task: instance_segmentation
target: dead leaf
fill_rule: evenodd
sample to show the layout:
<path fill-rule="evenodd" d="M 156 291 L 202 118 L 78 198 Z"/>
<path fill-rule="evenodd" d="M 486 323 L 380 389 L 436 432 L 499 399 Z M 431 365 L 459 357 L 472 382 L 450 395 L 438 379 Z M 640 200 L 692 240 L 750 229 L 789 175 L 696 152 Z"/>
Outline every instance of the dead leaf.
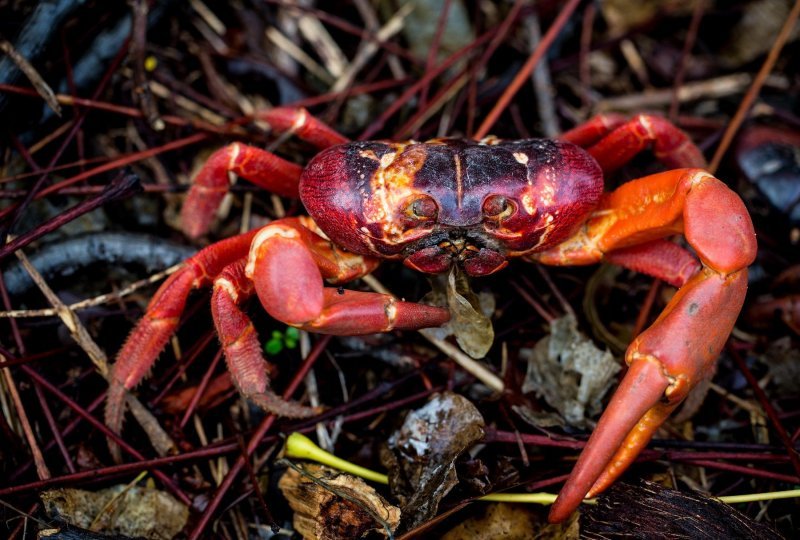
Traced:
<path fill-rule="evenodd" d="M 598 349 L 593 342 L 578 330 L 576 321 L 573 315 L 568 314 L 552 322 L 550 335 L 540 340 L 533 349 L 520 349 L 520 358 L 528 361 L 528 369 L 522 388 L 523 393 L 533 392 L 553 407 L 567 424 L 577 427 L 587 427 L 587 422 L 602 410 L 602 399 L 614 382 L 614 375 L 622 369 L 610 352 Z M 525 418 L 537 424 L 537 413 L 514 408 Z M 542 421 L 551 421 L 546 426 L 552 425 L 553 416 L 539 415 Z"/>
<path fill-rule="evenodd" d="M 485 293 L 477 294 L 471 290 L 467 276 L 454 265 L 445 280 L 444 276 L 437 276 L 431 279 L 432 291 L 423 298 L 422 303 L 438 306 L 447 306 L 451 315 L 450 321 L 438 328 L 424 329 L 422 332 L 438 339 L 444 339 L 453 334 L 461 349 L 472 358 L 477 359 L 485 357 L 494 342 L 494 332 L 491 320 L 495 305 L 494 298 L 491 294 Z"/>
<path fill-rule="evenodd" d="M 49 517 L 65 521 L 71 525 L 92 531 L 158 540 L 167 540 L 176 536 L 186 524 L 189 514 L 189 508 L 164 491 L 143 487 L 123 485 L 117 485 L 97 492 L 66 488 L 42 492 L 40 496 Z"/>
<path fill-rule="evenodd" d="M 463 396 L 448 392 L 433 396 L 426 405 L 408 414 L 402 427 L 390 437 L 387 443 L 388 448 L 382 451 L 381 460 L 389 472 L 389 483 L 392 494 L 400 500 L 404 516 L 401 529 L 411 529 L 436 515 L 440 501 L 458 482 L 455 466 L 456 459 L 483 437 L 484 420 L 475 406 Z"/>

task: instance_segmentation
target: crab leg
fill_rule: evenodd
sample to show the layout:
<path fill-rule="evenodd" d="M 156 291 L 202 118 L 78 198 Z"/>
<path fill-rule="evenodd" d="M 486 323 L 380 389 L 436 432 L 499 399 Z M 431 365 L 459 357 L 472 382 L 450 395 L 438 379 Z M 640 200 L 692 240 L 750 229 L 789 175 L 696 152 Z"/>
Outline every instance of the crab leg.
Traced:
<path fill-rule="evenodd" d="M 230 263 L 246 256 L 252 239 L 258 231 L 256 230 L 215 243 L 202 250 L 187 260 L 182 268 L 172 275 L 162 284 L 149 303 L 145 314 L 131 333 L 122 348 L 118 353 L 110 374 L 110 383 L 106 404 L 105 417 L 106 425 L 117 433 L 121 430 L 124 412 L 125 392 L 135 387 L 150 369 L 169 339 L 175 332 L 189 294 L 195 288 L 210 285 L 214 276 Z"/>
<path fill-rule="evenodd" d="M 629 182 L 606 196 L 595 214 L 578 233 L 559 246 L 531 257 L 546 264 L 585 264 L 613 257 L 613 251 L 647 243 L 682 232 L 703 265 L 678 291 L 652 326 L 635 339 L 628 348 L 626 361 L 630 367 L 588 442 L 550 514 L 551 521 L 562 521 L 570 515 L 586 495 L 593 496 L 602 491 L 629 466 L 663 422 L 699 380 L 707 376 L 732 329 L 743 303 L 747 285 L 747 266 L 755 259 L 756 243 L 752 223 L 741 200 L 719 180 L 702 170 L 686 169 L 666 172 Z"/>
<path fill-rule="evenodd" d="M 604 254 L 603 259 L 607 262 L 658 278 L 675 287 L 681 287 L 701 269 L 701 265 L 696 258 L 685 249 L 673 242 L 663 239 L 653 241 L 624 248 L 618 249 Z"/>
<path fill-rule="evenodd" d="M 270 390 L 269 379 L 270 366 L 264 358 L 261 351 L 261 344 L 252 322 L 239 306 L 255 293 L 252 281 L 245 276 L 244 268 L 246 261 L 244 257 L 240 260 L 226 267 L 214 281 L 211 305 L 213 318 L 218 335 L 221 340 L 226 361 L 232 380 L 242 395 L 266 411 L 283 417 L 302 418 L 311 416 L 320 412 L 312 407 L 307 407 L 295 402 L 285 401 Z"/>
<path fill-rule="evenodd" d="M 596 115 L 589 120 L 560 135 L 559 139 L 575 144 L 583 148 L 587 148 L 597 142 L 613 130 L 623 125 L 627 122 L 627 118 L 623 115 L 614 113 Z"/>
<path fill-rule="evenodd" d="M 302 170 L 301 166 L 287 161 L 268 151 L 239 143 L 233 143 L 215 152 L 202 167 L 194 179 L 181 212 L 182 229 L 187 236 L 195 238 L 205 234 L 230 185 L 229 174 L 235 174 L 277 195 L 298 198 L 298 184 Z M 312 116 L 305 109 L 275 108 L 258 114 L 258 118 L 269 123 L 275 132 L 295 134 L 321 150 L 349 140 Z"/>
<path fill-rule="evenodd" d="M 449 310 L 416 303 L 400 301 L 389 295 L 355 291 L 323 286 L 323 279 L 333 284 L 346 282 L 369 273 L 377 264 L 377 260 L 342 251 L 314 231 L 316 227 L 310 219 L 294 218 L 274 222 L 261 230 L 253 242 L 245 272 L 253 282 L 257 294 L 266 311 L 273 317 L 292 326 L 319 333 L 339 335 L 354 335 L 388 331 L 394 329 L 416 329 L 441 325 L 449 319 Z"/>
<path fill-rule="evenodd" d="M 257 113 L 258 119 L 267 122 L 275 132 L 294 135 L 321 150 L 340 144 L 347 143 L 349 139 L 312 115 L 305 108 L 281 107 L 276 107 L 271 109 Z"/>
<path fill-rule="evenodd" d="M 647 147 L 651 146 L 656 158 L 669 168 L 696 167 L 706 167 L 705 157 L 686 134 L 670 122 L 658 116 L 643 114 L 638 115 L 626 122 L 622 116 L 614 114 L 596 116 L 589 121 L 563 134 L 560 138 L 586 148 L 589 153 L 598 161 L 604 171 L 610 172 L 618 169 Z"/>

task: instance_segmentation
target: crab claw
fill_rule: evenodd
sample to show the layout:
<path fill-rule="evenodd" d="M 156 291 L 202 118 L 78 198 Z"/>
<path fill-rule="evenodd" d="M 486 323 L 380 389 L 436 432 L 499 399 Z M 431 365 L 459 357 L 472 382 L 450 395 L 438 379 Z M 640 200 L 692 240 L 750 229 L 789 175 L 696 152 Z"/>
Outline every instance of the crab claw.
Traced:
<path fill-rule="evenodd" d="M 675 405 L 665 405 L 660 403 L 670 385 L 670 379 L 664 372 L 663 366 L 655 359 L 641 359 L 632 364 L 614 395 L 571 473 L 565 485 L 551 509 L 549 516 L 550 522 L 561 522 L 571 514 L 584 497 L 592 497 L 610 484 L 627 466 L 647 443 L 659 426 L 667 417 Z"/>
<path fill-rule="evenodd" d="M 714 364 L 730 333 L 743 302 L 747 284 L 747 269 L 743 268 L 726 276 L 709 269 L 701 270 L 678 291 L 653 326 L 633 340 L 626 355 L 629 368 L 552 508 L 549 517 L 551 522 L 562 522 L 575 510 L 585 496 L 591 497 L 603 491 L 633 462 L 661 425 L 695 385 L 710 374 Z"/>

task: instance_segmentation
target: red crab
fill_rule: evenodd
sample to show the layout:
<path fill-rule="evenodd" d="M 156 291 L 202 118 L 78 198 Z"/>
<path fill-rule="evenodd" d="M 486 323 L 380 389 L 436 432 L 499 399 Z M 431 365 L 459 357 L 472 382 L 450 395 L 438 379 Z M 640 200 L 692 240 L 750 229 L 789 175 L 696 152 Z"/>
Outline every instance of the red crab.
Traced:
<path fill-rule="evenodd" d="M 235 143 L 216 152 L 198 174 L 182 213 L 184 231 L 193 238 L 203 234 L 228 186 L 231 172 L 282 196 L 300 197 L 311 217 L 282 218 L 260 229 L 210 245 L 191 258 L 161 286 L 117 357 L 106 412 L 107 425 L 120 431 L 125 392 L 141 381 L 176 328 L 191 289 L 213 285 L 212 312 L 232 378 L 242 394 L 268 411 L 287 416 L 311 416 L 316 410 L 279 398 L 269 390 L 267 368 L 254 327 L 240 306 L 255 293 L 272 318 L 312 332 L 349 335 L 438 326 L 450 319 L 446 309 L 397 300 L 384 294 L 350 291 L 336 286 L 371 272 L 382 259 L 401 260 L 406 266 L 428 273 L 444 272 L 456 263 L 470 276 L 484 276 L 502 269 L 513 256 L 548 265 L 583 265 L 607 261 L 657 277 L 680 288 L 655 323 L 632 342 L 625 357 L 629 368 L 552 509 L 551 521 L 566 519 L 586 495 L 596 495 L 622 473 L 694 385 L 710 371 L 740 312 L 746 291 L 748 266 L 755 259 L 756 241 L 752 223 L 741 199 L 723 183 L 701 168 L 706 164 L 699 150 L 680 130 L 659 117 L 640 115 L 629 121 L 615 115 L 601 116 L 564 134 L 559 140 L 535 139 L 518 141 L 438 139 L 426 142 L 351 142 L 302 110 L 275 108 L 262 116 L 276 131 L 291 132 L 322 150 L 304 169 L 261 149 Z M 648 146 L 669 170 L 626 183 L 611 193 L 603 193 L 603 174 L 618 168 Z M 666 238 L 682 233 L 697 257 Z"/>

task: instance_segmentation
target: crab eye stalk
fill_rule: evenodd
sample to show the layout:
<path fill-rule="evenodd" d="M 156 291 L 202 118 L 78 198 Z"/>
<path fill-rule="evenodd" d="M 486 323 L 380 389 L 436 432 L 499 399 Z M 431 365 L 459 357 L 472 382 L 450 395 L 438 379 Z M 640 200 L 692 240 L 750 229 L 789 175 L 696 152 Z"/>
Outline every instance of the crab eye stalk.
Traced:
<path fill-rule="evenodd" d="M 491 195 L 484 200 L 483 207 L 483 213 L 485 218 L 492 221 L 501 221 L 513 215 L 516 210 L 516 207 L 514 203 L 502 195 Z"/>
<path fill-rule="evenodd" d="M 438 207 L 435 201 L 430 197 L 424 196 L 414 199 L 406 208 L 405 212 L 408 218 L 419 220 L 431 220 L 436 218 L 438 213 Z"/>

